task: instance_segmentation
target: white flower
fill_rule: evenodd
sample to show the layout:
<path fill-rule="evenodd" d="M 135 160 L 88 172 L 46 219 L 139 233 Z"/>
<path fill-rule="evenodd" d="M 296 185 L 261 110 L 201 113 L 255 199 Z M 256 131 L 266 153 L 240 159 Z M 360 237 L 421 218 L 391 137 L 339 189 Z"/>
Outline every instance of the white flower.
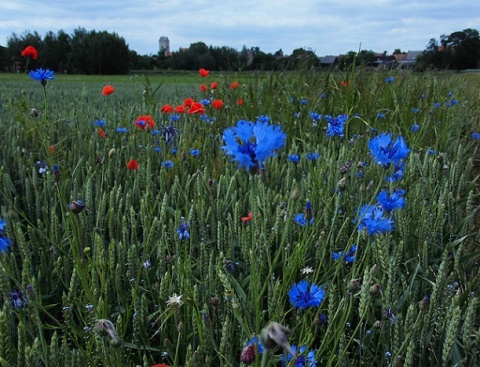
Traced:
<path fill-rule="evenodd" d="M 301 272 L 302 272 L 303 276 L 304 275 L 312 274 L 314 271 L 312 267 L 306 267 L 304 268 L 303 268 Z"/>
<path fill-rule="evenodd" d="M 175 292 L 166 302 L 167 306 L 170 307 L 179 307 L 183 302 L 181 298 L 182 298 L 182 295 L 177 295 Z"/>

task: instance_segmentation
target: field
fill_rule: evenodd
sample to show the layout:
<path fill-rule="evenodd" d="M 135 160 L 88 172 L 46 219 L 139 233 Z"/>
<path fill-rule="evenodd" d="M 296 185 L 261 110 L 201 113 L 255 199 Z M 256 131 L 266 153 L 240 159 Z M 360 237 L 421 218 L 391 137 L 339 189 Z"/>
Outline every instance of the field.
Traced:
<path fill-rule="evenodd" d="M 479 203 L 480 81 L 479 74 L 416 73 L 350 70 L 347 74 L 306 71 L 286 73 L 191 73 L 164 75 L 94 76 L 56 75 L 54 80 L 36 80 L 27 75 L 0 74 L 0 128 L 4 140 L 0 164 L 0 366 L 240 366 L 474 366 L 480 363 Z M 105 85 L 112 85 L 115 92 L 101 94 Z"/>

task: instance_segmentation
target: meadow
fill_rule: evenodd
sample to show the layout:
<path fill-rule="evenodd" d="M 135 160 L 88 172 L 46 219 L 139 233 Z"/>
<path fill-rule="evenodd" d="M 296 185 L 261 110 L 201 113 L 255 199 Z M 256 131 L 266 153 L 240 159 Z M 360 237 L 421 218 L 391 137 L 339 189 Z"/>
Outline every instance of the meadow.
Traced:
<path fill-rule="evenodd" d="M 479 203 L 480 79 L 478 75 L 350 70 L 346 73 L 303 71 L 284 73 L 188 73 L 176 75 L 82 76 L 54 74 L 55 79 L 33 78 L 26 74 L 0 74 L 0 129 L 4 140 L 0 162 L 0 366 L 266 366 L 474 366 L 480 363 Z"/>

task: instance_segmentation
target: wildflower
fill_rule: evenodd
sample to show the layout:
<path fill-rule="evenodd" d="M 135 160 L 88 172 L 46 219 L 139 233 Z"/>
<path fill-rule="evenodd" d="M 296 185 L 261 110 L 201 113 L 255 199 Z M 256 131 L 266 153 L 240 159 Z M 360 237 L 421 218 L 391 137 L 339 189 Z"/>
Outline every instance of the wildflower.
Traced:
<path fill-rule="evenodd" d="M 22 307 L 29 303 L 27 299 L 21 290 L 16 290 L 18 291 L 13 291 L 9 293 L 10 303 L 10 307 L 17 309 Z"/>
<path fill-rule="evenodd" d="M 200 90 L 203 92 L 207 92 L 208 90 L 207 86 L 205 85 L 207 84 L 201 84 L 200 86 Z"/>
<path fill-rule="evenodd" d="M 420 128 L 421 127 L 417 124 L 413 124 L 411 127 L 411 131 L 414 132 L 418 132 Z"/>
<path fill-rule="evenodd" d="M 301 309 L 306 309 L 312 307 L 318 307 L 324 299 L 325 295 L 325 291 L 314 283 L 310 283 L 305 280 L 303 280 L 298 283 L 294 284 L 291 288 L 288 293 L 290 301 L 294 307 Z"/>
<path fill-rule="evenodd" d="M 175 107 L 175 112 L 180 114 L 185 113 L 186 109 L 184 105 L 179 105 Z"/>
<path fill-rule="evenodd" d="M 94 329 L 101 337 L 110 337 L 110 343 L 115 347 L 117 347 L 121 345 L 121 341 L 118 336 L 116 329 L 113 323 L 110 321 L 106 319 L 99 319 Z"/>
<path fill-rule="evenodd" d="M 46 173 L 48 172 L 48 167 L 46 163 L 42 161 L 38 161 L 36 162 L 37 170 L 38 174 L 41 176 Z"/>
<path fill-rule="evenodd" d="M 317 123 L 322 119 L 322 115 L 318 113 L 314 112 L 310 112 L 309 115 L 312 120 L 313 124 L 316 126 Z"/>
<path fill-rule="evenodd" d="M 210 85 L 211 89 L 214 90 L 218 88 L 218 82 L 212 82 Z"/>
<path fill-rule="evenodd" d="M 230 83 L 229 87 L 231 88 L 229 89 L 237 89 L 239 87 L 239 83 L 236 81 L 231 83 Z"/>
<path fill-rule="evenodd" d="M 292 345 L 293 354 L 288 353 L 282 357 L 283 362 L 285 366 L 292 366 L 290 361 L 294 360 L 293 367 L 316 367 L 315 351 L 311 350 L 306 353 L 308 347 L 303 346 L 298 349 L 298 355 L 297 352 L 297 347 L 294 345 Z"/>
<path fill-rule="evenodd" d="M 188 97 L 189 98 L 185 98 L 183 104 L 185 107 L 189 107 L 195 102 L 192 98 Z"/>
<path fill-rule="evenodd" d="M 99 120 L 94 121 L 94 126 L 103 127 L 105 127 L 106 123 L 103 119 L 99 119 Z"/>
<path fill-rule="evenodd" d="M 307 220 L 304 213 L 299 213 L 294 217 L 294 221 L 300 225 L 302 227 L 307 225 L 308 224 L 313 224 L 314 220 L 314 218 L 309 219 Z"/>
<path fill-rule="evenodd" d="M 396 209 L 400 209 L 404 207 L 405 203 L 404 194 L 405 196 L 405 190 L 395 190 L 388 198 L 388 194 L 387 190 L 382 190 L 376 197 L 379 204 L 384 210 L 388 212 Z"/>
<path fill-rule="evenodd" d="M 432 105 L 436 108 L 439 108 L 443 105 L 439 102 L 436 102 Z"/>
<path fill-rule="evenodd" d="M 211 100 L 207 98 L 205 99 L 200 100 L 200 102 L 203 106 L 207 106 L 211 104 Z"/>
<path fill-rule="evenodd" d="M 130 170 L 137 170 L 139 166 L 139 165 L 138 161 L 132 158 L 126 164 L 127 169 Z"/>
<path fill-rule="evenodd" d="M 34 118 L 35 118 L 39 117 L 41 113 L 38 109 L 34 108 L 31 108 L 30 111 L 30 116 Z"/>
<path fill-rule="evenodd" d="M 116 130 L 117 133 L 121 133 L 121 134 L 129 132 L 128 131 L 128 129 L 127 128 L 117 127 Z"/>
<path fill-rule="evenodd" d="M 348 87 L 349 86 L 351 82 L 350 80 L 346 81 L 342 80 L 341 82 L 340 80 L 340 86 L 344 88 Z"/>
<path fill-rule="evenodd" d="M 187 113 L 190 114 L 201 114 L 199 115 L 205 114 L 205 110 L 203 105 L 199 102 L 193 102 L 190 106 Z"/>
<path fill-rule="evenodd" d="M 82 211 L 86 209 L 85 203 L 81 200 L 77 199 L 78 200 L 75 200 L 71 203 L 67 204 L 67 208 L 74 214 L 78 214 L 82 212 Z"/>
<path fill-rule="evenodd" d="M 98 127 L 98 132 L 99 136 L 103 139 L 106 139 L 107 136 L 104 130 L 100 127 L 99 129 Z"/>
<path fill-rule="evenodd" d="M 415 114 L 421 111 L 419 110 L 421 109 L 416 108 L 412 108 L 411 111 L 411 112 Z"/>
<path fill-rule="evenodd" d="M 223 105 L 223 101 L 220 99 L 219 99 L 212 101 L 212 103 L 211 104 L 213 108 L 217 110 L 221 109 Z"/>
<path fill-rule="evenodd" d="M 21 53 L 21 56 L 25 57 L 29 57 L 36 60 L 38 57 L 38 52 L 35 47 L 31 46 L 27 46 Z"/>
<path fill-rule="evenodd" d="M 199 73 L 202 78 L 204 78 L 208 76 L 209 74 L 209 70 L 203 69 L 205 68 L 201 68 L 200 70 L 199 68 Z"/>
<path fill-rule="evenodd" d="M 148 127 L 152 129 L 155 127 L 155 123 L 151 116 L 149 115 L 142 115 L 144 116 L 139 116 L 134 122 L 136 126 L 140 129 L 144 130 L 147 126 Z"/>
<path fill-rule="evenodd" d="M 180 306 L 183 304 L 182 297 L 184 296 L 180 295 L 177 295 L 175 292 L 166 302 L 167 306 L 170 307 L 175 308 Z"/>
<path fill-rule="evenodd" d="M 394 224 L 393 220 L 384 216 L 385 212 L 383 208 L 377 206 L 366 204 L 361 207 L 359 213 L 358 220 L 359 224 L 358 231 L 362 232 L 364 229 L 369 236 L 387 232 L 393 230 Z"/>
<path fill-rule="evenodd" d="M 302 269 L 301 272 L 304 275 L 308 275 L 313 273 L 314 271 L 312 267 L 306 267 Z"/>
<path fill-rule="evenodd" d="M 307 201 L 305 207 L 305 216 L 306 220 L 312 221 L 312 223 L 309 224 L 311 224 L 313 223 L 313 220 L 312 209 L 310 201 Z"/>
<path fill-rule="evenodd" d="M 275 156 L 275 151 L 285 145 L 286 135 L 282 130 L 280 126 L 270 125 L 266 122 L 257 121 L 255 124 L 249 121 L 239 120 L 236 126 L 228 128 L 224 131 L 223 138 L 226 144 L 222 148 L 227 154 L 233 156 L 233 161 L 238 161 L 240 167 L 244 166 L 253 173 L 258 172 L 263 162 L 269 158 Z"/>
<path fill-rule="evenodd" d="M 385 82 L 389 84 L 393 82 L 394 81 L 394 77 L 392 76 L 390 76 L 386 78 L 385 81 Z"/>
<path fill-rule="evenodd" d="M 475 140 L 479 140 L 480 138 L 480 133 L 476 132 L 473 132 L 472 134 L 472 138 Z"/>
<path fill-rule="evenodd" d="M 253 218 L 253 213 L 250 211 L 246 217 L 241 217 L 241 219 L 242 223 L 246 223 L 251 221 Z"/>
<path fill-rule="evenodd" d="M 392 324 L 394 324 L 398 322 L 398 321 L 397 317 L 393 314 L 393 312 L 392 308 L 388 307 L 384 312 L 384 317 L 388 319 L 391 323 Z"/>
<path fill-rule="evenodd" d="M 300 156 L 296 154 L 290 154 L 288 157 L 289 161 L 294 163 L 298 163 L 300 159 Z"/>
<path fill-rule="evenodd" d="M 190 235 L 188 231 L 189 225 L 188 223 L 184 222 L 178 227 L 177 232 L 178 236 L 179 234 L 179 240 L 188 239 L 190 238 Z"/>
<path fill-rule="evenodd" d="M 305 105 L 309 102 L 305 99 L 301 99 L 300 103 L 301 105 Z"/>
<path fill-rule="evenodd" d="M 237 105 L 243 105 L 244 103 L 243 98 L 242 100 L 241 98 L 237 100 Z"/>
<path fill-rule="evenodd" d="M 371 139 L 368 144 L 370 149 L 370 152 L 374 159 L 376 163 L 380 164 L 385 167 L 387 167 L 392 163 L 398 165 L 402 159 L 405 159 L 408 155 L 410 151 L 405 142 L 402 136 L 398 137 L 394 142 L 392 139 L 392 134 L 383 133 Z"/>
<path fill-rule="evenodd" d="M 344 130 L 346 123 L 348 119 L 348 115 L 343 114 L 336 117 L 328 116 L 324 116 L 327 121 L 327 134 L 326 132 L 327 137 L 334 136 L 339 136 L 343 138 L 344 136 Z"/>
<path fill-rule="evenodd" d="M 31 78 L 41 82 L 41 83 L 44 87 L 47 83 L 47 80 L 54 80 L 54 72 L 49 69 L 43 70 L 45 69 L 40 68 L 34 71 L 32 69 L 29 74 Z"/>
<path fill-rule="evenodd" d="M 164 161 L 160 164 L 164 167 L 168 169 L 173 168 L 174 165 L 173 161 L 169 160 L 165 161 Z"/>
<path fill-rule="evenodd" d="M 168 143 L 173 143 L 173 141 L 175 137 L 178 133 L 178 129 L 172 126 L 162 126 L 162 135 L 165 137 L 165 141 Z"/>
<path fill-rule="evenodd" d="M 165 114 L 166 113 L 172 113 L 174 112 L 174 108 L 170 104 L 167 104 L 163 105 L 160 109 L 161 112 Z"/>
<path fill-rule="evenodd" d="M 102 95 L 104 96 L 113 94 L 115 91 L 114 87 L 110 85 L 107 85 L 103 87 L 102 91 Z"/>
<path fill-rule="evenodd" d="M 354 244 L 346 254 L 345 253 L 344 255 L 342 251 L 332 253 L 332 256 L 335 261 L 344 258 L 345 261 L 348 265 L 348 263 L 352 263 L 354 262 L 357 248 L 356 244 L 355 246 Z"/>
<path fill-rule="evenodd" d="M 426 152 L 430 155 L 434 155 L 435 154 L 435 150 L 434 149 L 430 149 Z"/>
<path fill-rule="evenodd" d="M 276 347 L 280 347 L 287 351 L 293 355 L 295 355 L 295 353 L 292 349 L 288 341 L 288 338 L 291 332 L 289 329 L 280 324 L 276 322 L 270 322 L 267 326 L 262 329 L 261 334 L 261 341 L 264 347 L 268 349 L 273 349 Z"/>
<path fill-rule="evenodd" d="M 54 177 L 55 181 L 59 181 L 61 177 L 60 174 L 59 166 L 56 164 L 55 163 L 52 167 Z"/>
<path fill-rule="evenodd" d="M 200 150 L 196 149 L 191 149 L 190 152 L 191 155 L 195 157 L 199 155 L 201 152 Z"/>
<path fill-rule="evenodd" d="M 385 117 L 384 113 L 379 112 L 377 115 L 377 118 L 381 119 L 385 118 Z"/>
<path fill-rule="evenodd" d="M 259 354 L 263 354 L 264 352 L 264 348 L 260 340 L 255 337 L 253 337 L 251 341 L 248 342 L 246 347 L 243 350 L 241 354 L 240 361 L 245 364 L 250 364 L 254 362 L 256 357 L 256 350 L 257 348 Z"/>
<path fill-rule="evenodd" d="M 160 363 L 162 364 L 156 364 L 150 367 L 171 367 L 171 366 L 164 364 Z"/>
<path fill-rule="evenodd" d="M 6 236 L 6 225 L 7 223 L 1 219 L 0 220 L 0 253 L 8 251 L 12 241 Z"/>
<path fill-rule="evenodd" d="M 55 145 L 50 145 L 49 147 L 49 151 L 52 155 L 53 154 L 56 152 L 56 148 Z"/>
<path fill-rule="evenodd" d="M 400 164 L 396 165 L 393 166 L 393 173 L 389 176 L 386 179 L 387 182 L 396 182 L 402 179 L 405 171 L 405 164 L 404 162 L 400 162 Z"/>
<path fill-rule="evenodd" d="M 308 159 L 314 161 L 318 159 L 320 156 L 321 155 L 317 152 L 313 152 L 311 153 L 306 153 L 307 160 Z"/>

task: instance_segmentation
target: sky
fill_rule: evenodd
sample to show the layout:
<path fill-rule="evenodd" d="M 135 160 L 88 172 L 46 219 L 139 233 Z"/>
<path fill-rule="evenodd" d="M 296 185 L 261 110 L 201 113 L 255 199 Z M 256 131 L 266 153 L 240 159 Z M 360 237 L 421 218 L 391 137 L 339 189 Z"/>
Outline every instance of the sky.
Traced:
<path fill-rule="evenodd" d="M 153 55 L 159 52 L 159 37 L 164 36 L 169 38 L 171 52 L 187 47 L 193 43 L 200 42 L 216 47 L 228 46 L 240 50 L 244 47 L 259 47 L 262 52 L 273 53 L 280 49 L 287 55 L 300 48 L 313 51 L 318 56 L 345 54 L 349 51 L 369 50 L 391 54 L 396 49 L 406 52 L 410 50 L 425 50 L 431 39 L 469 28 L 480 30 L 480 2 L 476 0 L 437 0 L 423 1 L 401 0 L 224 0 L 220 1 L 192 0 L 112 0 L 50 0 L 46 1 L 16 0 L 0 0 L 0 45 L 6 46 L 8 38 L 14 33 L 19 37 L 26 32 L 37 32 L 43 37 L 48 30 L 57 33 L 60 29 L 71 35 L 76 28 L 114 33 L 123 38 L 131 49 L 142 55 Z"/>

